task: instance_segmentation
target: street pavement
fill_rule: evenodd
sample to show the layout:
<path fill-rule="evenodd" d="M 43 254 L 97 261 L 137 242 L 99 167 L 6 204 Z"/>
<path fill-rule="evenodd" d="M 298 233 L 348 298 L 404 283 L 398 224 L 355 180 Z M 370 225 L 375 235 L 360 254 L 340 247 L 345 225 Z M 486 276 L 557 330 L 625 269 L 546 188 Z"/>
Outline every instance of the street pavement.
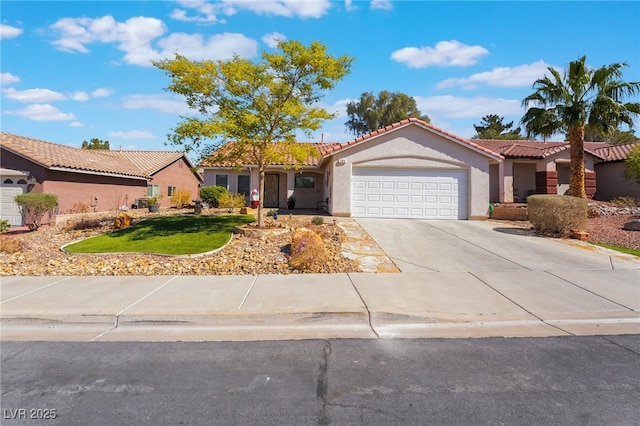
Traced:
<path fill-rule="evenodd" d="M 347 338 L 516 337 L 623 334 L 640 334 L 640 258 L 598 248 L 579 241 L 543 238 L 526 231 L 496 222 L 346 219 L 352 227 L 360 227 L 366 236 L 359 244 L 364 253 L 377 253 L 388 271 L 390 261 L 402 272 L 225 276 L 3 277 L 0 284 L 1 340 L 139 341 L 232 341 Z"/>

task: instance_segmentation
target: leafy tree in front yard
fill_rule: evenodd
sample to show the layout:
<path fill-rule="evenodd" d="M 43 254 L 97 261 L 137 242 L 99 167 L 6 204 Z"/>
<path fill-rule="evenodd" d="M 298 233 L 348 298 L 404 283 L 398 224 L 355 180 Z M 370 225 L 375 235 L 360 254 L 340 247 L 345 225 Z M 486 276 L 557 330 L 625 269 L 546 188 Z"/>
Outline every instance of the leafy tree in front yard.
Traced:
<path fill-rule="evenodd" d="M 14 197 L 15 202 L 21 207 L 26 223 L 30 230 L 34 231 L 41 227 L 42 219 L 46 213 L 54 209 L 58 204 L 58 200 L 57 196 L 53 194 L 35 193 L 25 193 Z"/>
<path fill-rule="evenodd" d="M 640 142 L 630 151 L 625 162 L 625 177 L 630 180 L 636 180 L 640 185 Z"/>
<path fill-rule="evenodd" d="M 347 112 L 349 119 L 345 124 L 350 132 L 358 136 L 374 131 L 407 118 L 413 116 L 429 123 L 430 119 L 427 115 L 423 115 L 418 109 L 414 98 L 403 93 L 382 91 L 375 97 L 372 92 L 368 92 L 362 93 L 359 100 L 347 103 Z"/>
<path fill-rule="evenodd" d="M 640 103 L 623 102 L 624 98 L 635 95 L 640 92 L 640 82 L 622 82 L 622 69 L 628 65 L 624 63 L 616 63 L 593 69 L 587 66 L 585 55 L 577 60 L 570 62 L 564 75 L 552 67 L 548 67 L 549 74 L 533 83 L 534 92 L 525 98 L 521 104 L 525 107 L 529 107 L 522 121 L 528 133 L 547 136 L 558 131 L 567 132 L 570 144 L 570 171 L 569 194 L 586 199 L 584 166 L 585 156 L 584 151 L 585 131 L 586 127 L 603 134 L 608 134 L 623 123 L 633 128 L 633 116 L 640 114 Z"/>
<path fill-rule="evenodd" d="M 320 42 L 312 42 L 308 47 L 297 41 L 283 41 L 278 44 L 278 53 L 261 52 L 261 61 L 256 62 L 236 56 L 229 60 L 206 61 L 192 61 L 177 53 L 174 59 L 154 61 L 153 65 L 162 70 L 172 79 L 167 89 L 185 97 L 188 105 L 198 115 L 184 117 L 168 137 L 171 144 L 183 147 L 186 152 L 206 148 L 206 140 L 217 139 L 216 147 L 221 147 L 228 142 L 226 150 L 216 150 L 217 160 L 239 165 L 241 161 L 256 165 L 259 175 L 259 189 L 260 199 L 258 215 L 259 226 L 263 226 L 264 177 L 266 168 L 273 164 L 299 164 L 310 156 L 317 156 L 317 151 L 312 147 L 295 142 L 296 132 L 301 131 L 310 137 L 312 132 L 319 129 L 322 122 L 335 116 L 324 109 L 314 105 L 320 100 L 324 91 L 331 89 L 349 73 L 353 59 L 347 56 L 333 57 Z"/>

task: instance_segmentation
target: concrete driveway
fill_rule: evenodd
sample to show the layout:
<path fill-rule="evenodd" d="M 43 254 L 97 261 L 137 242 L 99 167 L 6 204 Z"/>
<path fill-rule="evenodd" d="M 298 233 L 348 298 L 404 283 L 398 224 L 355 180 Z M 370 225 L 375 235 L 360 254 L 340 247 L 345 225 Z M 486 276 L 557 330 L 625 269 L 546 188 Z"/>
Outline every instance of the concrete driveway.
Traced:
<path fill-rule="evenodd" d="M 573 240 L 566 240 L 540 237 L 529 231 L 496 222 L 392 219 L 360 219 L 356 220 L 403 272 L 472 272 L 495 271 L 547 271 L 551 270 L 580 271 L 623 269 L 640 269 L 640 259 Z"/>

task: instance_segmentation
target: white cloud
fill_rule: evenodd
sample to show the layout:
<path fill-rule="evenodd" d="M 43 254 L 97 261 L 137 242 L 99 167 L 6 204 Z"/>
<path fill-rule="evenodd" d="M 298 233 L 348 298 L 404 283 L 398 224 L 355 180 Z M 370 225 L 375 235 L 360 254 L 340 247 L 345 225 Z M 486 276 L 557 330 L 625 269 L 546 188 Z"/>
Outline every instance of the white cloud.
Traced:
<path fill-rule="evenodd" d="M 90 93 L 93 98 L 106 97 L 110 96 L 113 92 L 113 90 L 112 89 L 104 88 L 99 88 Z"/>
<path fill-rule="evenodd" d="M 547 71 L 549 65 L 542 61 L 538 61 L 533 63 L 512 67 L 497 67 L 490 71 L 474 74 L 467 78 L 452 78 L 442 81 L 437 84 L 438 89 L 447 88 L 456 86 L 460 86 L 466 89 L 473 89 L 482 84 L 495 87 L 520 87 L 531 86 L 535 80 L 543 77 Z"/>
<path fill-rule="evenodd" d="M 285 41 L 287 39 L 285 35 L 282 34 L 277 32 L 273 32 L 271 33 L 266 34 L 262 37 L 262 41 L 270 47 L 272 48 L 276 48 L 279 42 Z"/>
<path fill-rule="evenodd" d="M 171 14 L 172 19 L 187 22 L 210 23 L 226 23 L 220 15 L 232 16 L 243 10 L 259 14 L 289 17 L 310 18 L 318 18 L 326 14 L 331 6 L 331 0 L 224 0 L 214 3 L 202 0 L 177 0 L 181 7 L 173 10 Z"/>
<path fill-rule="evenodd" d="M 480 97 L 469 98 L 449 96 L 440 96 L 426 97 L 414 96 L 419 110 L 428 115 L 435 114 L 449 118 L 480 118 L 489 114 L 497 114 L 503 116 L 521 115 L 523 112 L 520 101 L 511 99 Z"/>
<path fill-rule="evenodd" d="M 54 106 L 47 104 L 33 104 L 21 110 L 5 111 L 4 114 L 14 115 L 34 121 L 71 121 L 76 119 L 75 115 L 71 113 L 64 113 Z"/>
<path fill-rule="evenodd" d="M 353 0 L 345 0 L 344 2 L 345 6 L 345 10 L 348 12 L 350 12 L 354 11 L 358 9 L 358 7 L 353 4 Z"/>
<path fill-rule="evenodd" d="M 73 93 L 70 97 L 72 99 L 79 102 L 84 102 L 90 99 L 90 95 L 87 93 L 83 91 L 78 91 Z"/>
<path fill-rule="evenodd" d="M 163 22 L 155 18 L 139 17 L 131 18 L 124 22 L 117 22 L 110 15 L 95 19 L 83 18 L 64 18 L 51 25 L 53 29 L 60 33 L 60 38 L 52 43 L 60 49 L 69 52 L 89 53 L 88 45 L 94 43 L 116 43 L 119 50 L 124 52 L 123 60 L 129 64 L 152 67 L 151 61 L 171 57 L 177 52 L 193 60 L 214 59 L 229 59 L 235 54 L 244 57 L 254 57 L 257 53 L 257 42 L 241 34 L 231 33 L 217 34 L 206 39 L 200 34 L 174 33 L 165 38 L 159 38 L 166 33 L 167 29 Z M 158 50 L 153 47 L 154 41 L 163 50 Z"/>
<path fill-rule="evenodd" d="M 85 102 L 92 98 L 107 96 L 111 94 L 111 90 L 103 88 L 97 89 L 90 94 L 84 91 L 76 91 L 68 95 L 63 94 L 52 90 L 39 88 L 20 91 L 13 88 L 7 88 L 2 90 L 2 92 L 7 98 L 21 102 L 32 103 L 37 103 L 61 101 L 67 100 L 69 99 L 81 102 Z"/>
<path fill-rule="evenodd" d="M 371 9 L 384 10 L 391 10 L 393 9 L 393 5 L 391 1 L 389 0 L 371 0 L 370 7 Z"/>
<path fill-rule="evenodd" d="M 154 59 L 163 59 L 172 57 L 176 51 L 192 60 L 224 60 L 231 59 L 235 53 L 241 57 L 249 58 L 256 56 L 258 48 L 258 44 L 255 40 L 248 38 L 242 34 L 232 33 L 217 34 L 206 39 L 199 34 L 174 33 L 159 42 L 159 46 L 162 47 L 162 51 L 153 53 Z M 140 65 L 146 65 L 140 61 L 136 61 Z"/>
<path fill-rule="evenodd" d="M 85 125 L 84 124 L 80 122 L 75 121 L 69 124 L 72 127 L 85 127 Z"/>
<path fill-rule="evenodd" d="M 61 50 L 71 52 L 89 53 L 89 49 L 85 45 L 98 42 L 103 43 L 118 43 L 118 48 L 126 53 L 125 60 L 129 63 L 136 63 L 140 56 L 149 59 L 151 49 L 150 45 L 152 41 L 166 32 L 165 24 L 160 20 L 155 18 L 139 17 L 131 18 L 124 22 L 116 22 L 112 15 L 94 19 L 86 18 L 62 18 L 50 27 L 60 34 L 60 38 L 52 43 Z"/>
<path fill-rule="evenodd" d="M 19 91 L 13 88 L 2 89 L 3 93 L 7 98 L 21 102 L 30 102 L 34 103 L 51 102 L 64 100 L 67 98 L 64 94 L 47 89 L 42 89 L 38 88 Z"/>
<path fill-rule="evenodd" d="M 21 80 L 19 77 L 15 76 L 10 73 L 6 72 L 2 73 L 0 73 L 0 85 L 4 86 L 10 84 L 20 82 Z"/>
<path fill-rule="evenodd" d="M 131 109 L 135 110 L 142 109 L 149 109 L 171 114 L 185 114 L 191 111 L 188 107 L 184 98 L 178 96 L 158 95 L 132 95 L 125 98 L 122 106 L 127 109 Z"/>
<path fill-rule="evenodd" d="M 23 33 L 23 29 L 14 27 L 4 24 L 0 24 L 0 39 L 3 39 L 14 38 L 22 34 Z"/>
<path fill-rule="evenodd" d="M 132 130 L 130 131 L 118 131 L 108 132 L 108 136 L 116 138 L 127 139 L 156 139 L 151 132 L 144 130 Z"/>
<path fill-rule="evenodd" d="M 471 46 L 461 43 L 455 40 L 438 42 L 435 47 L 424 46 L 419 48 L 413 47 L 406 47 L 392 52 L 391 59 L 405 64 L 411 68 L 423 68 L 429 66 L 467 66 L 475 64 L 481 56 L 488 54 L 488 50 L 479 45 Z"/>
<path fill-rule="evenodd" d="M 258 14 L 262 14 L 289 17 L 312 18 L 318 18 L 326 14 L 331 6 L 331 0 L 262 0 L 258 1 L 254 0 L 223 0 L 223 4 L 226 8 L 225 13 L 229 15 L 233 14 L 238 10 L 248 10 Z"/>
<path fill-rule="evenodd" d="M 204 0 L 179 0 L 176 2 L 186 9 L 194 9 L 197 15 L 193 16 L 188 16 L 188 11 L 183 9 L 175 9 L 171 14 L 171 18 L 177 20 L 185 22 L 214 23 L 224 23 L 224 20 L 219 19 L 217 15 L 221 8 L 219 6 Z"/>

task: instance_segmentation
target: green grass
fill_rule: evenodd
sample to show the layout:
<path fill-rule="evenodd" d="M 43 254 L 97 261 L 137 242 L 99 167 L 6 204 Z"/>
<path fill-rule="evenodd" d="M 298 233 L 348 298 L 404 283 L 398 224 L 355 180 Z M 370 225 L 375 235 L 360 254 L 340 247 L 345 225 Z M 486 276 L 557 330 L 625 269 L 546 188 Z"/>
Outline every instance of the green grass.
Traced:
<path fill-rule="evenodd" d="M 640 256 L 640 250 L 633 249 L 629 248 L 606 244 L 600 243 L 594 243 L 594 246 L 595 245 L 609 249 L 636 256 Z"/>
<path fill-rule="evenodd" d="M 125 229 L 91 238 L 66 246 L 65 250 L 70 253 L 104 253 L 139 252 L 172 255 L 182 255 L 203 253 L 214 250 L 223 246 L 228 242 L 235 227 L 255 221 L 254 216 L 244 215 L 224 215 L 222 216 L 166 216 L 145 220 L 135 225 Z"/>

